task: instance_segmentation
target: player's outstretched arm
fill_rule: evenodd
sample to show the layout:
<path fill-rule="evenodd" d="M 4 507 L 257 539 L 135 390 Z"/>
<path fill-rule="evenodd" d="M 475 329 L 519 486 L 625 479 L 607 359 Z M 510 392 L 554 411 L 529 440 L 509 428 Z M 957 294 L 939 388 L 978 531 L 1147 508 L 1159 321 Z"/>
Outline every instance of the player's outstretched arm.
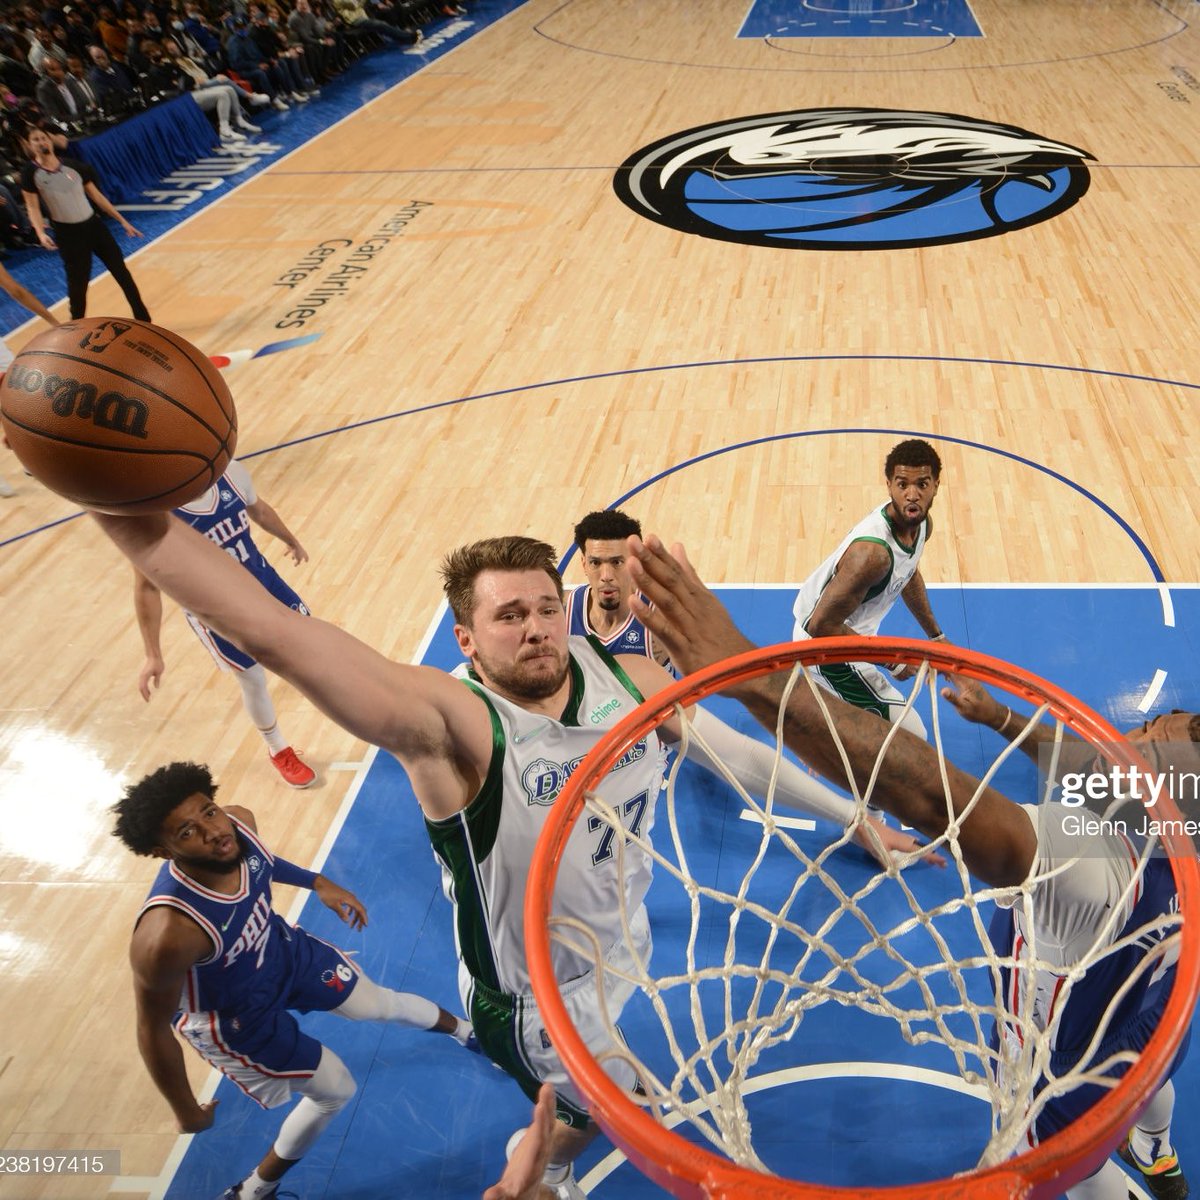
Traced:
<path fill-rule="evenodd" d="M 279 602 L 231 557 L 185 523 L 166 514 L 118 517 L 93 513 L 93 518 L 143 575 L 197 617 L 300 690 L 329 717 L 353 735 L 395 753 L 406 768 L 425 813 L 435 819 L 452 815 L 472 798 L 492 753 L 490 725 L 484 704 L 461 683 L 431 668 L 394 663 L 333 624 L 299 614 Z"/>
<path fill-rule="evenodd" d="M 629 538 L 630 568 L 643 598 L 630 598 L 635 613 L 667 647 L 674 662 L 690 672 L 753 648 L 713 593 L 702 583 L 680 546 L 670 551 L 653 535 L 644 541 Z M 1023 882 L 1034 861 L 1037 840 L 1031 825 L 1016 806 L 991 788 L 983 790 L 958 838 L 968 867 L 986 883 L 1003 886 Z M 936 750 L 901 728 L 896 733 L 881 766 L 875 793 L 883 807 L 930 838 L 940 835 L 947 826 L 947 808 Z M 793 688 L 784 716 L 784 744 L 828 778 L 849 788 L 837 745 L 816 699 L 806 686 Z M 876 716 L 828 696 L 826 705 L 851 762 L 859 789 L 865 786 L 891 727 Z M 777 672 L 735 684 L 728 690 L 767 729 L 775 729 L 786 684 L 785 673 Z M 945 765 L 955 812 L 962 812 L 978 790 L 978 781 L 952 765 Z"/>
<path fill-rule="evenodd" d="M 217 1102 L 197 1103 L 188 1080 L 181 1047 L 171 1029 L 188 970 L 212 952 L 212 942 L 196 923 L 179 912 L 159 906 L 144 914 L 135 930 L 130 949 L 136 1005 L 138 1047 L 150 1075 L 174 1113 L 180 1133 L 199 1133 L 212 1126 Z"/>

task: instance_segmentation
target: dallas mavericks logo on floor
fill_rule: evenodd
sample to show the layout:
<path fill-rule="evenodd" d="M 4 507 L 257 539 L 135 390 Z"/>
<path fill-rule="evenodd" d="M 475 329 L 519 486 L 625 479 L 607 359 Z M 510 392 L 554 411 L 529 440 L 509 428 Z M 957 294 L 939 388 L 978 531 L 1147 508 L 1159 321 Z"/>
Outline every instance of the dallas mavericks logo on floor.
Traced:
<path fill-rule="evenodd" d="M 635 153 L 619 168 L 613 181 L 618 198 L 641 215 L 679 231 L 752 245 L 810 249 L 883 249 L 927 246 L 991 236 L 1047 220 L 1074 205 L 1089 189 L 1088 151 L 1017 128 L 956 115 L 866 108 L 802 110 L 739 118 L 673 134 Z"/>

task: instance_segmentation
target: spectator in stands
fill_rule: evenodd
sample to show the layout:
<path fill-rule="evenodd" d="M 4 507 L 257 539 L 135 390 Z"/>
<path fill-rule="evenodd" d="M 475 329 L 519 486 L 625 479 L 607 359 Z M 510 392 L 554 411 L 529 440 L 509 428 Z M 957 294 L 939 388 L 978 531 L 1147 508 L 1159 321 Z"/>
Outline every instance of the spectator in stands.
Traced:
<path fill-rule="evenodd" d="M 93 46 L 88 49 L 93 65 L 88 74 L 88 80 L 96 96 L 98 107 L 108 115 L 125 115 L 138 107 L 138 93 L 133 78 L 125 67 L 111 60 L 107 51 L 101 46 Z"/>
<path fill-rule="evenodd" d="M 128 39 L 128 33 L 123 23 L 119 21 L 113 8 L 107 4 L 100 4 L 96 28 L 104 48 L 112 58 L 123 61 L 126 54 Z"/>
<path fill-rule="evenodd" d="M 260 133 L 261 129 L 245 120 L 243 105 L 264 106 L 271 104 L 271 97 L 261 93 L 248 93 L 233 83 L 228 75 L 221 73 L 210 76 L 199 62 L 185 52 L 180 42 L 173 36 L 168 36 L 163 41 L 164 54 L 192 81 L 195 91 L 224 87 L 229 88 L 238 104 L 237 112 L 231 111 L 232 124 L 238 129 L 247 132 Z M 207 99 L 203 103 L 197 95 L 197 102 L 208 112 Z"/>
<path fill-rule="evenodd" d="M 63 63 L 53 56 L 47 56 L 43 63 L 44 78 L 38 84 L 36 98 L 41 111 L 46 117 L 63 126 L 82 126 L 85 121 L 90 107 L 88 96 L 77 80 L 69 75 Z"/>
<path fill-rule="evenodd" d="M 146 39 L 142 18 L 138 15 L 133 15 L 125 18 L 124 22 L 127 33 L 127 43 L 125 57 L 125 64 L 135 76 L 142 76 L 147 69 L 147 61 L 143 48 L 143 43 Z"/>
<path fill-rule="evenodd" d="M 161 23 L 159 15 L 156 9 L 149 6 L 145 11 L 142 18 L 143 28 L 143 36 L 147 39 L 161 43 L 168 33 Z"/>
<path fill-rule="evenodd" d="M 66 12 L 65 38 L 69 54 L 86 57 L 88 47 L 99 40 L 99 36 L 90 23 L 83 10 L 75 5 Z"/>
<path fill-rule="evenodd" d="M 344 67 L 343 55 L 339 50 L 337 40 L 331 35 L 325 22 L 315 15 L 308 0 L 296 0 L 296 6 L 286 19 L 287 34 L 290 44 L 302 48 L 310 75 L 316 79 L 326 81 Z M 274 5 L 269 5 L 268 14 L 277 24 L 279 11 Z"/>
<path fill-rule="evenodd" d="M 38 246 L 39 240 L 31 225 L 24 205 L 18 201 L 12 189 L 5 184 L 0 184 L 0 240 L 6 249 L 17 250 Z"/>
<path fill-rule="evenodd" d="M 93 254 L 99 257 L 123 292 L 135 318 L 146 321 L 152 320 L 116 241 L 96 210 L 116 220 L 129 237 L 143 236 L 114 207 L 99 189 L 94 169 L 83 161 L 58 157 L 56 146 L 47 131 L 32 127 L 23 142 L 30 159 L 22 170 L 21 184 L 28 215 L 41 244 L 48 250 L 58 249 L 66 274 L 71 319 L 84 317 Z M 46 233 L 42 205 L 49 217 L 55 238 Z"/>
<path fill-rule="evenodd" d="M 9 92 L 18 97 L 34 97 L 39 76 L 28 64 L 28 51 L 17 46 L 10 34 L 0 41 L 0 81 Z"/>
<path fill-rule="evenodd" d="M 43 74 L 43 65 L 48 57 L 55 57 L 65 66 L 67 52 L 55 42 L 52 31 L 44 26 L 39 26 L 34 32 L 34 39 L 28 53 L 28 61 L 33 71 L 39 75 Z"/>
<path fill-rule="evenodd" d="M 283 96 L 289 90 L 279 73 L 271 70 L 271 64 L 265 61 L 244 17 L 236 16 L 231 21 L 231 33 L 225 48 L 230 69 L 250 84 L 256 92 L 270 95 L 273 106 L 281 110 L 287 110 L 288 106 Z"/>
<path fill-rule="evenodd" d="M 403 30 L 385 21 L 368 16 L 360 0 L 333 0 L 337 13 L 350 29 L 356 32 L 376 34 L 395 44 L 411 45 L 421 40 L 422 36 L 419 30 Z"/>
<path fill-rule="evenodd" d="M 220 36 L 206 18 L 202 8 L 198 3 L 185 3 L 184 9 L 186 16 L 183 31 L 197 42 L 206 56 L 217 64 L 222 60 L 223 50 Z"/>
<path fill-rule="evenodd" d="M 228 142 L 245 141 L 245 133 L 260 133 L 261 129 L 245 119 L 240 104 L 239 90 L 223 75 L 210 78 L 189 58 L 180 54 L 178 45 L 168 36 L 160 48 L 153 44 L 147 47 L 147 54 L 153 57 L 156 53 L 165 56 L 180 78 L 180 85 L 190 91 L 194 100 L 206 114 L 216 113 L 221 140 Z"/>
<path fill-rule="evenodd" d="M 303 48 L 289 42 L 285 32 L 270 21 L 264 9 L 256 4 L 249 7 L 250 33 L 265 60 L 278 71 L 293 99 L 303 103 L 318 90 L 305 64 Z"/>
<path fill-rule="evenodd" d="M 83 58 L 79 55 L 70 55 L 67 60 L 66 71 L 69 78 L 73 80 L 76 85 L 76 96 L 82 96 L 85 102 L 85 121 L 95 116 L 98 108 L 98 101 L 95 91 L 87 77 L 87 69 Z"/>

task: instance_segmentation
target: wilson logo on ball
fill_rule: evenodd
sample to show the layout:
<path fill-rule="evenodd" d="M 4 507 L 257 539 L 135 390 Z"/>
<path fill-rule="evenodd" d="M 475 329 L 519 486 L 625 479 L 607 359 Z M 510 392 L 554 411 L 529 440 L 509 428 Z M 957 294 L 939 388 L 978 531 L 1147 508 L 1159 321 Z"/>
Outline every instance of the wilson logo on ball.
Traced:
<path fill-rule="evenodd" d="M 52 411 L 59 417 L 77 416 L 98 426 L 131 437 L 146 439 L 148 435 L 149 406 L 141 400 L 113 391 L 100 394 L 96 385 L 57 375 L 46 375 L 40 370 L 25 367 L 15 361 L 7 373 L 6 381 L 10 387 L 32 394 L 40 392 L 49 400 Z"/>

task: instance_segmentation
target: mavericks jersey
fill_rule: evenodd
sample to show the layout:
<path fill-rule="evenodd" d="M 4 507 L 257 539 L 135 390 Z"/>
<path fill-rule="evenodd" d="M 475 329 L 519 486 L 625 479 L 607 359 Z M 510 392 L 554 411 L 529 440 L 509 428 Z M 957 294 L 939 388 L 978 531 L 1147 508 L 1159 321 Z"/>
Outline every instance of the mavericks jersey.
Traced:
<path fill-rule="evenodd" d="M 898 541 L 884 505 L 870 513 L 851 530 L 831 556 L 802 584 L 793 607 L 795 622 L 793 638 L 797 640 L 809 637 L 808 623 L 825 589 L 835 576 L 838 564 L 849 547 L 857 541 L 869 541 L 883 545 L 889 553 L 890 565 L 886 575 L 870 589 L 860 606 L 846 619 L 846 624 L 859 636 L 875 636 L 881 623 L 917 570 L 931 528 L 929 518 L 922 523 L 913 546 L 909 548 Z"/>
<path fill-rule="evenodd" d="M 189 970 L 179 1002 L 180 1013 L 233 1011 L 244 1012 L 267 1006 L 288 993 L 292 972 L 288 946 L 292 939 L 292 929 L 271 907 L 271 881 L 274 858 L 249 828 L 231 817 L 243 854 L 238 891 L 230 895 L 204 887 L 169 862 L 161 867 L 137 920 L 153 907 L 166 906 L 182 911 L 200 926 L 212 942 L 212 953 Z"/>
<path fill-rule="evenodd" d="M 580 637 L 593 637 L 611 654 L 625 654 L 640 655 L 656 661 L 666 669 L 671 670 L 669 659 L 662 649 L 653 644 L 652 634 L 631 611 L 624 623 L 607 637 L 600 635 L 592 626 L 588 618 L 589 586 L 583 585 L 572 589 L 567 598 L 568 633 Z"/>
<path fill-rule="evenodd" d="M 523 906 L 529 862 L 550 809 L 569 777 L 605 731 L 631 712 L 644 699 L 631 680 L 595 639 L 569 638 L 570 698 L 560 719 L 530 712 L 487 688 L 463 664 L 453 673 L 485 701 L 491 718 L 493 745 L 489 770 L 480 791 L 463 811 L 441 821 L 426 820 L 427 831 L 441 864 L 444 890 L 455 908 L 455 930 L 460 962 L 471 979 L 503 994 L 526 996 L 531 992 L 525 954 Z M 612 826 L 585 813 L 574 828 L 559 867 L 553 913 L 582 920 L 596 933 L 602 954 L 623 939 L 619 898 L 624 894 L 629 920 L 640 909 L 651 878 L 652 861 L 635 842 L 626 841 L 621 871 Z M 628 749 L 598 789 L 629 832 L 648 839 L 664 773 L 659 738 L 653 732 Z M 564 983 L 594 968 L 593 958 L 552 943 L 556 977 Z"/>

